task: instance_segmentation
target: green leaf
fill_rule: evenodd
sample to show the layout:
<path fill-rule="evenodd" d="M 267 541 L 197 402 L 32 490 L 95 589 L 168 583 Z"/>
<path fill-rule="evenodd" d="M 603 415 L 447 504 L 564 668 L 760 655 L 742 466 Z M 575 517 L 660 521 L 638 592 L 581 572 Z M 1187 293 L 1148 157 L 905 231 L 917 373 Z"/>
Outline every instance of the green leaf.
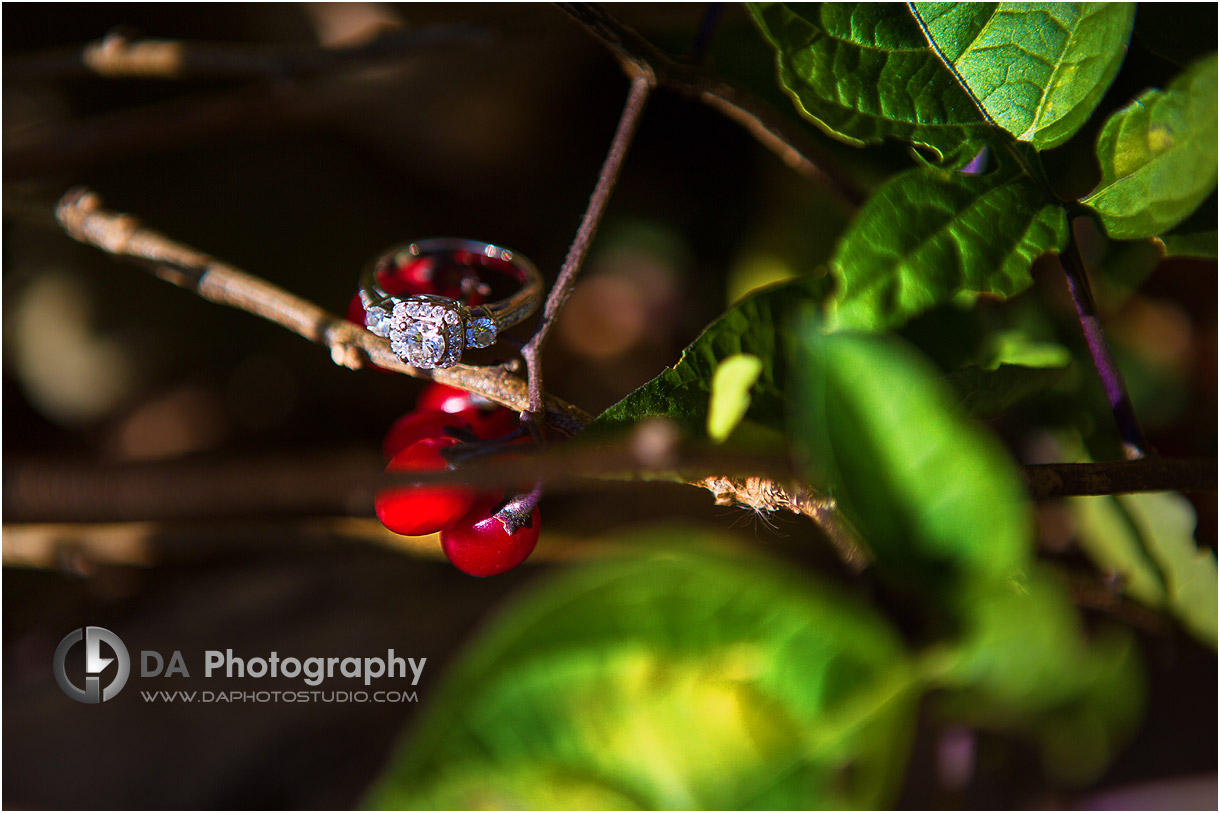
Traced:
<path fill-rule="evenodd" d="M 982 366 L 994 370 L 1003 365 L 1017 365 L 1033 368 L 1064 368 L 1072 362 L 1070 352 L 1060 344 L 1035 339 L 1022 330 L 1015 329 L 1001 332 L 992 337 L 988 355 Z"/>
<path fill-rule="evenodd" d="M 951 372 L 944 377 L 945 382 L 959 395 L 958 406 L 973 417 L 988 418 L 998 416 L 1016 404 L 1029 400 L 1047 391 L 1062 379 L 1067 368 L 1061 367 L 1033 367 L 1018 365 L 1002 364 L 993 369 L 976 366 L 970 366 Z"/>
<path fill-rule="evenodd" d="M 1031 285 L 1031 262 L 1045 252 L 1063 248 L 1068 230 L 1064 208 L 1048 201 L 1034 180 L 1006 163 L 987 175 L 969 175 L 925 166 L 896 175 L 868 200 L 839 242 L 830 267 L 841 283 L 827 321 L 832 327 L 878 330 L 900 325 L 914 315 L 940 303 L 971 301 L 979 292 L 1009 297 Z"/>
<path fill-rule="evenodd" d="M 1143 679 L 1133 642 L 1124 629 L 1105 629 L 1086 638 L 1081 620 L 1064 587 L 1050 570 L 1034 569 L 1026 578 L 998 584 L 970 583 L 958 596 L 957 611 L 964 624 L 961 640 L 946 658 L 947 664 L 939 679 L 949 693 L 938 698 L 941 715 L 968 724 L 1022 733 L 1040 742 L 1047 771 L 1061 780 L 1080 784 L 1095 779 L 1139 722 L 1143 696 Z"/>
<path fill-rule="evenodd" d="M 982 363 L 965 366 L 947 373 L 943 379 L 960 395 L 959 406 L 975 418 L 990 418 L 999 415 L 1015 404 L 1031 399 L 1047 391 L 1063 378 L 1071 359 L 1067 349 L 1055 343 L 1035 341 L 1022 331 L 1010 330 L 993 335 L 986 357 Z"/>
<path fill-rule="evenodd" d="M 1011 578 L 1030 561 L 1033 533 L 1031 509 L 1015 465 L 995 440 L 952 405 L 953 398 L 922 359 L 897 344 L 879 337 L 850 333 L 822 334 L 812 318 L 801 324 L 791 365 L 795 381 L 790 430 L 802 453 L 806 475 L 824 477 L 843 510 L 877 553 L 879 564 L 913 576 L 918 571 L 933 578 L 950 578 L 960 571 L 985 581 Z"/>
<path fill-rule="evenodd" d="M 1213 259 L 1217 258 L 1218 235 L 1216 230 L 1182 234 L 1168 234 L 1151 238 L 1154 243 L 1165 257 L 1181 256 Z"/>
<path fill-rule="evenodd" d="M 500 615 L 453 669 L 367 801 L 376 808 L 612 809 L 871 808 L 892 805 L 910 742 L 919 683 L 895 633 L 872 610 L 786 567 L 753 557 L 705 550 L 720 540 L 685 528 L 633 534 L 640 547 L 623 560 L 603 560 L 564 572 Z"/>
<path fill-rule="evenodd" d="M 808 276 L 755 292 L 714 321 L 683 352 L 678 362 L 605 411 L 581 435 L 594 439 L 625 430 L 646 418 L 663 417 L 674 421 L 691 437 L 702 438 L 707 429 L 713 375 L 722 361 L 734 355 L 748 354 L 761 360 L 761 371 L 751 389 L 748 416 L 766 426 L 782 426 L 783 393 L 786 387 L 786 372 L 779 346 L 786 324 L 799 306 L 819 301 L 829 288 L 830 278 Z"/>
<path fill-rule="evenodd" d="M 988 119 L 1017 138 L 1047 150 L 1064 142 L 1083 126 L 1113 80 L 1123 62 L 1134 19 L 1134 3 L 912 3 L 912 8 L 928 39 L 949 70 L 967 87 L 974 102 L 985 111 Z"/>
<path fill-rule="evenodd" d="M 1190 501 L 1173 491 L 1130 495 L 1074 498 L 1071 502 L 1078 521 L 1080 544 L 1102 571 L 1122 576 L 1124 592 L 1145 605 L 1170 611 L 1197 637 L 1215 649 L 1217 645 L 1217 562 L 1213 551 L 1198 548 L 1193 537 L 1197 519 Z"/>
<path fill-rule="evenodd" d="M 1119 239 L 1150 237 L 1166 231 L 1189 216 L 1217 185 L 1217 59 L 1214 53 L 1194 63 L 1164 90 L 1150 89 L 1108 118 L 1099 135 L 1096 149 L 1102 172 L 1101 184 L 1083 201 L 1097 211 L 1109 236 Z"/>
<path fill-rule="evenodd" d="M 763 368 L 762 360 L 750 354 L 736 354 L 721 361 L 713 377 L 708 410 L 707 435 L 717 443 L 725 441 L 745 416 L 750 404 L 750 390 L 758 380 Z"/>
<path fill-rule="evenodd" d="M 966 93 L 933 52 L 908 10 L 899 4 L 845 3 L 804 4 L 754 3 L 749 7 L 766 40 L 775 48 L 778 79 L 803 114 L 832 136 L 856 145 L 875 144 L 890 138 L 926 147 L 954 165 L 964 164 L 977 153 L 991 129 Z"/>

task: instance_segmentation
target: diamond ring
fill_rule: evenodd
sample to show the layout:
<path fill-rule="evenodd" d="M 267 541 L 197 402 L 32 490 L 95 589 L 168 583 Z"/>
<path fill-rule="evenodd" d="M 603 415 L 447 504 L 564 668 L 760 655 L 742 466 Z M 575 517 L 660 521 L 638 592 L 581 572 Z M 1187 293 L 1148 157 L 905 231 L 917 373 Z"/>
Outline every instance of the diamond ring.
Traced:
<path fill-rule="evenodd" d="M 364 269 L 360 282 L 360 298 L 365 310 L 365 323 L 371 333 L 390 340 L 392 351 L 405 363 L 422 369 L 445 368 L 458 364 L 464 348 L 484 348 L 494 344 L 499 333 L 525 320 L 538 306 L 542 288 L 542 277 L 531 261 L 503 247 L 469 240 L 443 238 L 418 241 L 386 250 Z M 430 259 L 437 263 L 461 266 L 473 278 L 483 275 L 486 282 L 511 281 L 521 286 L 516 292 L 498 301 L 471 306 L 448 297 L 431 294 L 396 295 L 386 292 L 387 276 L 420 259 Z"/>

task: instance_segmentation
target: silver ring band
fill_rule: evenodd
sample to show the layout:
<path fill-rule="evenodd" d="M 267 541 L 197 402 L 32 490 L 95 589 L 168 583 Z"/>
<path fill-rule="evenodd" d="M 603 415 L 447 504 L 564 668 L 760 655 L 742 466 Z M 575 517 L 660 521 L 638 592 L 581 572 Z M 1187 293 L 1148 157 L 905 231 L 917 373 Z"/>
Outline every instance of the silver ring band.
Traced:
<path fill-rule="evenodd" d="M 457 364 L 465 347 L 484 348 L 494 343 L 499 333 L 525 320 L 538 307 L 542 290 L 542 278 L 534 264 L 521 255 L 502 247 L 466 239 L 440 238 L 419 241 L 394 247 L 377 256 L 362 272 L 359 289 L 367 328 L 376 335 L 389 339 L 394 352 L 404 362 L 423 369 L 444 368 Z M 412 259 L 431 256 L 451 261 L 465 260 L 476 270 L 484 270 L 511 278 L 522 286 L 518 291 L 501 300 L 472 307 L 447 297 L 423 294 L 400 296 L 390 294 L 382 287 L 379 276 L 382 272 L 403 266 Z"/>

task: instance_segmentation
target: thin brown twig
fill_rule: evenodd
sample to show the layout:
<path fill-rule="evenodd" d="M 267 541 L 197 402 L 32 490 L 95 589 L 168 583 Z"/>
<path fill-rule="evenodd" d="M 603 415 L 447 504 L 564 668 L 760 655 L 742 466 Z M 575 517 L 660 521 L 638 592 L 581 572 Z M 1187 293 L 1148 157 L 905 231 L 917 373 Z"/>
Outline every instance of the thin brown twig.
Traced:
<path fill-rule="evenodd" d="M 366 45 L 342 49 L 272 49 L 265 52 L 254 46 L 208 46 L 170 41 L 136 41 L 138 60 L 121 47 L 113 52 L 119 57 L 99 63 L 116 74 L 135 70 L 176 72 L 176 76 L 238 75 L 270 81 L 249 82 L 236 89 L 98 116 L 83 121 L 75 119 L 18 129 L 6 134 L 4 176 L 8 180 L 31 179 L 123 157 L 165 149 L 169 145 L 198 142 L 222 132 L 248 131 L 286 122 L 308 123 L 341 117 L 381 84 L 400 75 L 395 71 L 357 73 L 368 65 L 403 63 L 425 45 L 464 44 L 463 36 L 473 42 L 488 35 L 478 29 L 445 27 L 387 34 Z M 68 63 L 81 64 L 82 51 L 18 57 L 12 67 L 6 59 L 4 76 L 6 83 L 23 75 L 34 77 L 64 69 Z M 174 52 L 181 54 L 181 65 L 172 61 Z M 107 51 L 94 43 L 95 52 L 103 55 Z"/>
<path fill-rule="evenodd" d="M 582 266 L 617 181 L 626 154 L 637 128 L 643 110 L 653 86 L 652 74 L 640 73 L 632 78 L 629 92 L 612 141 L 581 223 L 558 276 L 547 296 L 539 323 L 533 335 L 520 352 L 527 364 L 529 404 L 529 413 L 536 414 L 542 409 L 543 395 L 541 368 L 541 354 L 559 311 L 569 296 L 576 277 Z"/>
<path fill-rule="evenodd" d="M 488 29 L 474 25 L 455 24 L 396 30 L 384 30 L 371 40 L 350 46 L 335 47 L 209 43 L 174 40 L 131 38 L 116 32 L 78 48 L 9 57 L 4 60 L 4 82 L 69 78 L 93 74 L 108 78 L 135 78 L 177 80 L 187 78 L 258 79 L 284 79 L 325 70 L 361 66 L 403 56 L 423 49 L 486 41 L 493 35 Z"/>
<path fill-rule="evenodd" d="M 834 162 L 825 160 L 817 143 L 805 128 L 750 92 L 729 82 L 700 66 L 681 62 L 670 57 L 597 4 L 577 3 L 558 3 L 559 7 L 607 47 L 631 77 L 645 72 L 654 76 L 658 87 L 663 87 L 700 101 L 743 127 L 761 144 L 799 174 L 824 186 L 850 209 L 858 208 L 867 196 L 850 177 L 840 172 Z"/>
<path fill-rule="evenodd" d="M 143 226 L 132 216 L 103 209 L 100 198 L 89 189 L 77 188 L 64 195 L 56 209 L 56 217 L 67 233 L 79 241 L 99 248 L 111 254 L 146 262 L 157 277 L 192 291 L 207 300 L 234 307 L 276 323 L 313 342 L 329 347 L 334 363 L 357 370 L 367 361 L 386 369 L 462 388 L 520 412 L 528 407 L 527 383 L 501 368 L 460 365 L 446 369 L 422 370 L 403 363 L 390 349 L 389 342 L 265 280 L 224 263 Z M 576 434 L 591 418 L 574 406 L 548 396 L 542 418 L 550 426 L 569 436 Z"/>

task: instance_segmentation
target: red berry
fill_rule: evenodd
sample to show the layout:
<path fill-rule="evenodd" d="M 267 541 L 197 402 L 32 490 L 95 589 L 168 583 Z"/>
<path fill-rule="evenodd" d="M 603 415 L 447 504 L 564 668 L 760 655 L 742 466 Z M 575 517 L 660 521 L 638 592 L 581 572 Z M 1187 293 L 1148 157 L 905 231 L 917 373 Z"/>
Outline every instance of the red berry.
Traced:
<path fill-rule="evenodd" d="M 417 401 L 416 407 L 421 410 L 428 409 L 451 413 L 457 413 L 480 406 L 475 400 L 478 396 L 466 391 L 437 382 L 431 382 L 424 389 Z"/>
<path fill-rule="evenodd" d="M 401 452 L 417 442 L 426 438 L 453 437 L 444 430 L 451 429 L 473 431 L 471 423 L 464 416 L 429 410 L 425 411 L 417 410 L 400 417 L 390 428 L 383 441 L 383 454 L 387 460 L 393 459 Z"/>
<path fill-rule="evenodd" d="M 473 409 L 464 411 L 458 414 L 469 423 L 477 437 L 484 439 L 501 438 L 520 426 L 519 418 L 513 411 L 502 407 L 497 407 L 493 409 Z"/>
<path fill-rule="evenodd" d="M 479 438 L 488 439 L 502 437 L 518 427 L 519 419 L 513 411 L 495 404 L 475 394 L 439 383 L 434 382 L 427 385 L 417 401 L 417 410 L 429 409 L 454 414 L 459 414 L 468 421 L 474 432 Z"/>
<path fill-rule="evenodd" d="M 393 269 L 386 268 L 377 274 L 378 283 L 386 293 L 396 296 L 435 293 L 433 286 L 433 276 L 436 263 L 431 257 L 417 257 Z"/>
<path fill-rule="evenodd" d="M 375 498 L 376 515 L 389 530 L 405 535 L 425 535 L 441 530 L 460 519 L 467 513 L 475 499 L 474 493 L 465 488 L 449 486 L 410 486 L 380 491 Z M 387 467 L 387 471 L 437 471 L 446 469 L 449 465 L 440 451 L 460 442 L 450 437 L 433 437 L 416 442 L 395 456 Z"/>
<path fill-rule="evenodd" d="M 446 556 L 455 567 L 469 575 L 483 577 L 495 575 L 511 569 L 522 563 L 534 549 L 540 533 L 540 514 L 536 505 L 531 512 L 528 524 L 510 533 L 502 517 L 493 513 L 500 501 L 499 496 L 483 495 L 476 500 L 467 514 L 442 530 L 440 536 L 442 548 Z"/>
<path fill-rule="evenodd" d="M 365 314 L 365 309 L 359 293 L 355 293 L 349 303 L 345 316 L 346 320 L 361 327 L 366 327 Z"/>

